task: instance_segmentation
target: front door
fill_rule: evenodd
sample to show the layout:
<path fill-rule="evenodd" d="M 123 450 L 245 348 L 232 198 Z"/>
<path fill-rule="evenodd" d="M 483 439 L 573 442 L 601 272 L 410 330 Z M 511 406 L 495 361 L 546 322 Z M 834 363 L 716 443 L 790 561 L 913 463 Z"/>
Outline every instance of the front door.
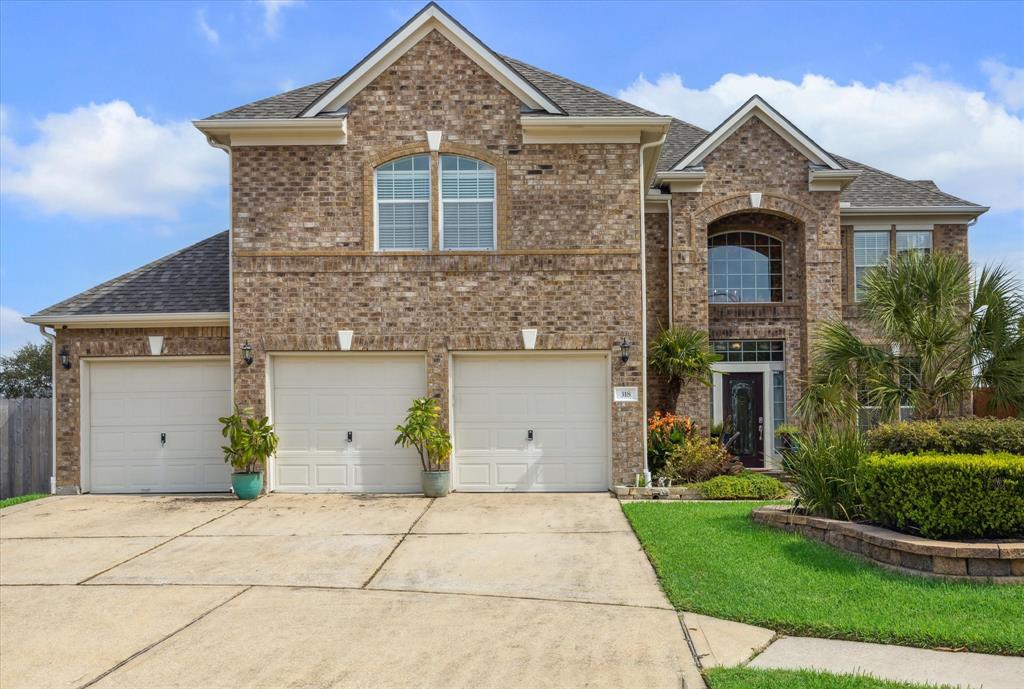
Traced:
<path fill-rule="evenodd" d="M 723 413 L 726 433 L 730 440 L 730 451 L 740 459 L 746 467 L 764 467 L 763 443 L 764 423 L 763 394 L 763 374 L 759 372 L 748 373 L 727 373 L 722 375 L 723 385 Z"/>

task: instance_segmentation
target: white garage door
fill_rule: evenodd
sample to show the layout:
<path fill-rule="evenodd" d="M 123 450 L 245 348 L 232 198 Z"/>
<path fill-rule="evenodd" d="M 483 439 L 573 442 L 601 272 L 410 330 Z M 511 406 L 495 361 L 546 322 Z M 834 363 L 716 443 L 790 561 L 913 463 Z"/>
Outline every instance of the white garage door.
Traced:
<path fill-rule="evenodd" d="M 275 467 L 274 490 L 297 492 L 417 492 L 421 490 L 421 466 L 415 450 L 394 446 L 395 426 L 403 421 L 412 400 L 425 394 L 425 358 L 421 355 L 387 355 L 373 356 L 340 354 L 329 356 L 275 356 L 273 360 L 273 420 L 280 439 Z"/>
<path fill-rule="evenodd" d="M 606 491 L 609 479 L 608 422 L 610 412 L 607 359 L 603 356 L 538 355 L 532 356 L 490 357 L 463 356 L 455 359 L 454 374 L 455 485 L 463 491 Z"/>
<path fill-rule="evenodd" d="M 88 410 L 89 435 L 90 491 L 98 493 L 227 491 L 230 486 L 230 467 L 224 463 L 218 418 L 230 412 L 230 368 L 227 360 L 189 361 L 164 359 L 157 361 L 90 362 L 88 366 L 89 405 Z"/>

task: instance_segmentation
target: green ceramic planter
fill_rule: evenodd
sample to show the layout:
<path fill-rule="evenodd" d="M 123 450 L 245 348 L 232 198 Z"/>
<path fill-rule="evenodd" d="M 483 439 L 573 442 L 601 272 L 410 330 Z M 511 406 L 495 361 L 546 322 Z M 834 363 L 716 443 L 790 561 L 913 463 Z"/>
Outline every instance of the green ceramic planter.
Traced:
<path fill-rule="evenodd" d="M 449 471 L 426 471 L 422 473 L 422 485 L 424 496 L 433 498 L 444 497 L 449 493 L 450 487 L 450 480 Z"/>
<path fill-rule="evenodd" d="M 258 497 L 262 488 L 263 482 L 262 472 L 256 472 L 252 473 L 232 473 L 231 480 L 234 493 L 239 499 L 250 500 Z"/>

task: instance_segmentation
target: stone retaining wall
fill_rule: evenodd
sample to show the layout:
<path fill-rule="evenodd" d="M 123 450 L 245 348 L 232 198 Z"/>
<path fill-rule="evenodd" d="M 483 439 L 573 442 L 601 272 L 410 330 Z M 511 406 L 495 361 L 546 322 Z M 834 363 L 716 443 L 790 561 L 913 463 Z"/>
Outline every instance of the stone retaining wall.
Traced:
<path fill-rule="evenodd" d="M 752 514 L 755 521 L 788 531 L 802 534 L 846 551 L 860 555 L 885 567 L 907 573 L 952 579 L 993 581 L 1003 583 L 1024 583 L 1024 542 L 1016 541 L 955 542 L 934 540 L 901 533 L 875 526 L 810 516 L 793 512 L 787 505 L 773 505 L 755 509 Z"/>

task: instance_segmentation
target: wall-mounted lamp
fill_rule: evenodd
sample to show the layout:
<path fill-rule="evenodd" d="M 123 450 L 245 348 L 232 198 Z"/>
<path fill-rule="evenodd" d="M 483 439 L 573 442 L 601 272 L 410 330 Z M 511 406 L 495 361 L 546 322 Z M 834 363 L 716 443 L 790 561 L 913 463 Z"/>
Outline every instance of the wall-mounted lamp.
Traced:
<path fill-rule="evenodd" d="M 70 369 L 71 365 L 70 355 L 66 347 L 62 347 L 59 353 L 59 357 L 61 365 L 64 369 Z"/>
<path fill-rule="evenodd" d="M 630 351 L 632 344 L 625 336 L 619 344 L 620 350 L 620 356 L 622 363 L 627 363 L 629 359 L 630 355 Z"/>
<path fill-rule="evenodd" d="M 252 346 L 246 340 L 241 349 L 243 362 L 244 362 L 246 366 L 250 366 L 253 363 L 254 359 L 252 351 Z"/>

